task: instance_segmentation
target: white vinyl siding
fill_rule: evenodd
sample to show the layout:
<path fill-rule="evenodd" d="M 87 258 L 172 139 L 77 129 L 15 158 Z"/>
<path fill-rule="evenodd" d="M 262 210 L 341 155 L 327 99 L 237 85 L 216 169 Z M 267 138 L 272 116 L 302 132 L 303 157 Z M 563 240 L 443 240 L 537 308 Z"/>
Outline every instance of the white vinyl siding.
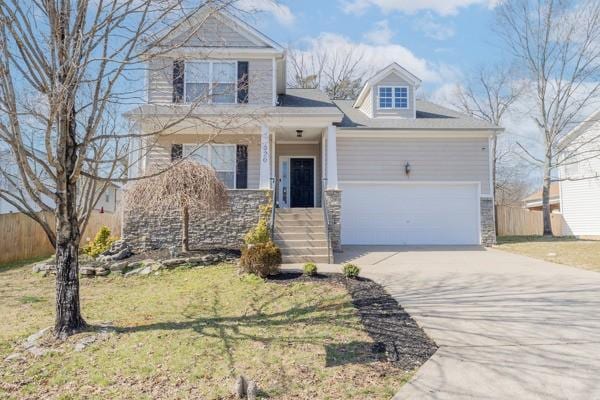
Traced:
<path fill-rule="evenodd" d="M 571 181 L 565 180 L 560 183 L 561 205 L 561 211 L 565 221 L 563 234 L 579 236 L 600 236 L 600 178 L 582 179 L 600 176 L 600 157 L 586 159 L 596 151 L 600 151 L 600 124 L 596 124 L 590 131 L 579 138 L 580 144 L 595 137 L 591 142 L 581 147 L 579 151 L 589 156 L 580 156 L 583 160 L 578 163 L 561 168 L 561 177 L 580 179 Z"/>
<path fill-rule="evenodd" d="M 343 181 L 382 181 L 386 182 L 419 181 L 442 181 L 481 182 L 482 195 L 490 195 L 490 183 L 489 151 L 487 138 L 450 138 L 446 139 L 430 138 L 421 139 L 411 138 L 348 138 L 338 137 L 337 142 L 338 166 L 338 180 Z M 411 166 L 411 173 L 407 176 L 405 172 L 405 165 L 408 161 Z"/>
<path fill-rule="evenodd" d="M 260 141 L 259 135 L 249 135 L 245 134 L 233 135 L 227 135 L 223 134 L 213 139 L 213 142 L 219 144 L 239 144 L 248 146 L 248 189 L 259 189 Z M 146 165 L 148 169 L 158 166 L 168 165 L 171 161 L 171 144 L 190 144 L 205 143 L 209 138 L 208 136 L 196 135 L 170 135 L 159 139 L 156 145 L 152 146 L 146 157 Z"/>
<path fill-rule="evenodd" d="M 263 105 L 272 106 L 273 102 L 273 64 L 272 59 L 253 59 L 248 61 L 249 65 L 248 81 L 248 92 L 249 90 L 248 104 L 255 105 Z M 174 59 L 170 58 L 159 58 L 151 61 L 148 65 L 149 70 L 148 75 L 148 102 L 151 104 L 172 104 L 173 100 L 173 65 Z M 234 62 L 234 60 L 221 60 L 224 62 Z M 193 62 L 192 59 L 186 62 Z M 187 70 L 184 75 L 187 76 Z"/>
<path fill-rule="evenodd" d="M 183 43 L 187 46 L 194 47 L 202 46 L 209 47 L 257 47 L 257 44 L 248 38 L 245 37 L 234 29 L 228 24 L 225 23 L 215 16 L 209 16 L 202 21 L 200 27 L 196 26 L 193 28 L 197 31 L 192 35 L 188 32 L 182 33 L 173 39 L 172 43 Z"/>

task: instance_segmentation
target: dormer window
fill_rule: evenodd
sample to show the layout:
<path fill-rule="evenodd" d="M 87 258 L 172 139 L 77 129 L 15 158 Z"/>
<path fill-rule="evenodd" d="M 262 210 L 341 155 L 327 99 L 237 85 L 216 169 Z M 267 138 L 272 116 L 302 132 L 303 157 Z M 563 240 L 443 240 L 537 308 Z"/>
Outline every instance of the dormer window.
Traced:
<path fill-rule="evenodd" d="M 408 86 L 380 86 L 379 90 L 378 109 L 408 109 Z"/>

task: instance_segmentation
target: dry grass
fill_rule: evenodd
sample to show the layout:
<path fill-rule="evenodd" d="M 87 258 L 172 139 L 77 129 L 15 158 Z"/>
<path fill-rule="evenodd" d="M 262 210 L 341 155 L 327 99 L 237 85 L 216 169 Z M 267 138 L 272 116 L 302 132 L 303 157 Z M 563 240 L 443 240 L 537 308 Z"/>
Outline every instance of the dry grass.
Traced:
<path fill-rule="evenodd" d="M 82 280 L 83 311 L 87 321 L 92 324 L 110 321 L 119 330 L 106 341 L 92 344 L 82 352 L 73 352 L 72 343 L 65 343 L 58 348 L 59 352 L 18 362 L 3 360 L 25 336 L 53 323 L 53 280 L 31 274 L 29 267 L 0 268 L 0 398 L 73 398 L 228 399 L 236 375 L 242 374 L 258 381 L 264 399 L 390 399 L 411 374 L 376 359 L 362 344 L 371 342 L 360 322 L 344 287 L 327 283 L 299 283 L 285 285 L 238 277 L 233 266 L 222 266 L 207 269 L 175 271 L 145 278 L 115 278 Z"/>
<path fill-rule="evenodd" d="M 521 237 L 502 237 L 498 238 L 498 244 L 495 248 L 553 262 L 596 271 L 600 271 L 600 241 L 595 241 L 579 240 L 572 238 L 546 238 L 538 236 L 525 236 Z"/>

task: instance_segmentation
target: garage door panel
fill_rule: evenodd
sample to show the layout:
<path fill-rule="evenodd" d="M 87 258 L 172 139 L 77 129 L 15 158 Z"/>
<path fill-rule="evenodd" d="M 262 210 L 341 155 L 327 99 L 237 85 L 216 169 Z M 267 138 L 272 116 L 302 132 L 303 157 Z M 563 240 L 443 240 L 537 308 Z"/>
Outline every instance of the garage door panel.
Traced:
<path fill-rule="evenodd" d="M 477 185 L 461 184 L 436 185 L 432 184 L 351 184 L 347 183 L 342 186 L 342 244 L 418 245 L 423 244 L 442 245 L 479 244 L 479 202 Z"/>

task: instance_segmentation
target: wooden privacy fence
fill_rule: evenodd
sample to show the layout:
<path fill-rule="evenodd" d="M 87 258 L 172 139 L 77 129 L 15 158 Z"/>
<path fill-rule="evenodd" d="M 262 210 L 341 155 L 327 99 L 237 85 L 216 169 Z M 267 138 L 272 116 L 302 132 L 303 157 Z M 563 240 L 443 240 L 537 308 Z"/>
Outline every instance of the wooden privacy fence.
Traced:
<path fill-rule="evenodd" d="M 0 263 L 4 263 L 14 261 L 36 257 L 51 255 L 54 251 L 47 238 L 43 229 L 34 221 L 21 213 L 0 214 Z M 104 225 L 110 228 L 113 235 L 118 236 L 121 232 L 121 227 L 120 214 L 115 214 L 94 212 L 82 237 L 81 244 L 85 245 L 87 238 L 93 239 L 98 230 Z M 49 213 L 44 213 L 45 218 L 54 226 L 54 216 Z"/>
<path fill-rule="evenodd" d="M 543 235 L 543 211 L 531 211 L 522 208 L 512 207 L 498 206 L 496 215 L 497 219 L 498 236 L 510 236 Z M 564 220 L 562 214 L 553 213 L 551 216 L 552 229 L 555 236 L 563 236 Z"/>

